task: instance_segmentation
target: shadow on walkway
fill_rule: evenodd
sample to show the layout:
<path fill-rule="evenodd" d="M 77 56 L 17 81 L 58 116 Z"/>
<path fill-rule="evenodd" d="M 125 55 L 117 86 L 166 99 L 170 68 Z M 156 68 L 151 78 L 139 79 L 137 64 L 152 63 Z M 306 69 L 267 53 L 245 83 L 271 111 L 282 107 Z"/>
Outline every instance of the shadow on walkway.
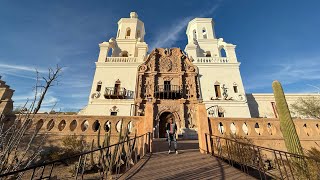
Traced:
<path fill-rule="evenodd" d="M 225 179 L 235 179 L 239 180 L 244 179 L 255 179 L 237 169 L 232 167 L 226 163 L 214 157 L 205 154 L 201 154 L 198 149 L 198 142 L 193 140 L 188 140 L 178 141 L 179 154 L 167 154 L 168 146 L 167 141 L 159 140 L 155 140 L 153 146 L 153 153 L 144 157 L 141 161 L 130 170 L 123 175 L 121 179 L 158 179 L 162 180 L 167 179 Z"/>

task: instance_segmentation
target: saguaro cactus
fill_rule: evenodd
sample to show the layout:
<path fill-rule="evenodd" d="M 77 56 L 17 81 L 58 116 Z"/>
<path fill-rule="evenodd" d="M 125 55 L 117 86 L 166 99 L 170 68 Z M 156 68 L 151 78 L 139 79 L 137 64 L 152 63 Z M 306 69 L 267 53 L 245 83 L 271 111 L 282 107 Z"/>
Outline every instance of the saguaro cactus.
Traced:
<path fill-rule="evenodd" d="M 274 81 L 272 84 L 275 100 L 280 122 L 280 128 L 284 138 L 285 145 L 288 151 L 288 152 L 296 154 L 303 155 L 303 150 L 293 121 L 291 117 L 290 113 L 285 97 L 282 86 L 281 85 L 279 81 Z"/>

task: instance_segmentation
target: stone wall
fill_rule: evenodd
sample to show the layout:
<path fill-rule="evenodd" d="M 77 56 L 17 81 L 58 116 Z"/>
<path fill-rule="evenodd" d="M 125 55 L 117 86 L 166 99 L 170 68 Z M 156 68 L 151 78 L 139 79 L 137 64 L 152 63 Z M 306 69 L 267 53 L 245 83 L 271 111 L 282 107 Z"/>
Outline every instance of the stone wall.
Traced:
<path fill-rule="evenodd" d="M 280 123 L 278 119 L 272 118 L 209 118 L 209 128 L 214 135 L 220 136 L 224 136 L 236 133 L 235 134 L 246 137 L 253 140 L 255 145 L 286 151 L 286 148 L 284 143 L 283 136 L 280 130 Z M 303 148 L 308 149 L 312 147 L 319 147 L 320 141 L 320 120 L 302 119 L 295 119 L 294 121 L 296 128 L 298 134 Z"/>
<path fill-rule="evenodd" d="M 48 134 L 48 142 L 50 142 L 50 145 L 59 145 L 63 137 L 70 135 L 74 135 L 83 136 L 87 142 L 91 142 L 93 139 L 97 139 L 98 135 L 98 127 L 101 126 L 101 137 L 105 135 L 105 133 L 111 131 L 111 143 L 114 143 L 118 141 L 120 125 L 123 120 L 123 132 L 125 129 L 129 129 L 130 133 L 129 135 L 133 137 L 136 131 L 137 135 L 141 135 L 145 133 L 143 128 L 144 124 L 143 124 L 145 117 L 143 116 L 91 116 L 75 115 L 37 114 L 32 118 L 28 118 L 33 122 L 28 129 L 27 133 L 30 134 L 34 131 L 35 128 L 40 128 L 39 134 L 41 135 Z M 16 116 L 10 116 L 5 119 L 8 126 L 16 117 Z"/>

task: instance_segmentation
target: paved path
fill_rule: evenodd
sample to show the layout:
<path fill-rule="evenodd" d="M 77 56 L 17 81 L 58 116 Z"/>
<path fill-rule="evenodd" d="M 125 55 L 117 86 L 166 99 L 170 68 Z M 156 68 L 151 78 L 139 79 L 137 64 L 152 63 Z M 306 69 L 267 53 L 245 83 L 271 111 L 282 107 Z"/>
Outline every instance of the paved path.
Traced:
<path fill-rule="evenodd" d="M 185 180 L 204 179 L 235 179 L 239 180 L 246 179 L 254 179 L 239 170 L 216 158 L 205 154 L 201 154 L 197 148 L 197 141 L 178 141 L 179 149 L 180 149 L 179 154 L 168 154 L 167 150 L 167 146 L 166 142 L 160 141 L 154 143 L 153 150 L 158 150 L 154 153 L 146 156 L 136 165 L 129 171 L 123 175 L 122 179 L 135 179 L 139 180 L 154 179 L 160 180 L 169 179 L 181 179 Z"/>

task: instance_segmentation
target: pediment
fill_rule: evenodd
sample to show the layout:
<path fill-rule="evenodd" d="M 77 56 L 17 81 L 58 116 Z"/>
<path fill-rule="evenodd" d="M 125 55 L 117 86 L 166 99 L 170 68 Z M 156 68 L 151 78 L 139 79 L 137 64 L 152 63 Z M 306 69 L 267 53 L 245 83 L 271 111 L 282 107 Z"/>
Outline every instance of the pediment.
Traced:
<path fill-rule="evenodd" d="M 139 66 L 139 72 L 154 72 L 156 71 L 162 73 L 168 73 L 185 71 L 186 72 L 195 72 L 196 68 L 189 59 L 180 48 L 155 48 L 149 55 L 146 59 L 144 63 Z"/>

